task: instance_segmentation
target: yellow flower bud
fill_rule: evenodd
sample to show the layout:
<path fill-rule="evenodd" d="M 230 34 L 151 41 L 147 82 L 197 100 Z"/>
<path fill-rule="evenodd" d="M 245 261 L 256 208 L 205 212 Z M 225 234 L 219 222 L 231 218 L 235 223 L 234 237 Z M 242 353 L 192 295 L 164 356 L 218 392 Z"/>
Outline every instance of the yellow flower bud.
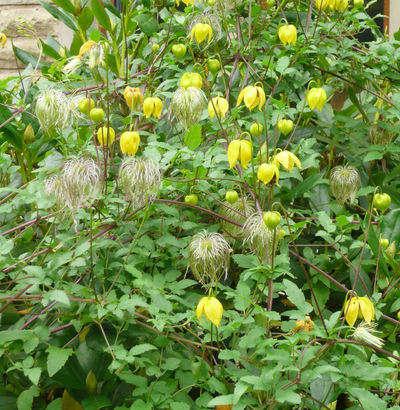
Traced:
<path fill-rule="evenodd" d="M 24 141 L 27 145 L 28 144 L 34 141 L 35 137 L 35 133 L 33 128 L 31 124 L 29 124 L 25 129 L 23 136 Z"/>
<path fill-rule="evenodd" d="M 205 297 L 201 298 L 197 306 L 196 311 L 196 315 L 199 320 L 203 315 L 211 322 L 218 327 L 221 321 L 223 313 L 223 307 L 219 300 L 212 296 L 208 296 L 210 297 Z"/>
<path fill-rule="evenodd" d="M 104 126 L 105 127 L 100 127 L 97 132 L 97 137 L 99 144 L 103 147 L 110 147 L 114 141 L 115 139 L 115 132 L 113 128 Z"/>
<path fill-rule="evenodd" d="M 208 107 L 208 112 L 210 117 L 213 118 L 216 116 L 221 119 L 225 117 L 227 112 L 229 108 L 229 104 L 227 100 L 225 98 L 221 97 L 215 97 L 209 102 Z"/>
<path fill-rule="evenodd" d="M 182 76 L 179 83 L 179 86 L 185 89 L 192 87 L 200 89 L 202 88 L 203 82 L 202 78 L 200 74 L 195 72 L 187 72 L 182 75 Z"/>
<path fill-rule="evenodd" d="M 252 158 L 252 145 L 251 141 L 247 140 L 233 140 L 228 146 L 228 152 L 227 152 L 230 168 L 233 168 L 236 164 L 238 160 L 244 169 L 246 169 L 248 165 Z"/>
<path fill-rule="evenodd" d="M 278 166 L 274 163 L 264 163 L 259 166 L 257 174 L 257 178 L 265 184 L 267 184 L 273 180 L 274 177 L 275 179 L 275 183 L 278 185 L 280 175 Z"/>
<path fill-rule="evenodd" d="M 393 259 L 395 257 L 396 253 L 396 246 L 395 242 L 391 242 L 386 249 L 385 252 L 388 257 Z"/>
<path fill-rule="evenodd" d="M 346 321 L 350 326 L 353 326 L 357 319 L 364 319 L 365 322 L 370 323 L 374 319 L 375 313 L 374 305 L 371 301 L 367 296 L 361 297 L 356 296 L 352 296 L 350 299 L 346 299 L 343 310 Z"/>
<path fill-rule="evenodd" d="M 316 87 L 312 88 L 308 91 L 306 96 L 307 102 L 311 110 L 318 109 L 316 110 L 322 111 L 323 108 L 327 100 L 327 95 L 325 90 L 321 87 Z"/>
<path fill-rule="evenodd" d="M 250 110 L 252 110 L 258 106 L 260 112 L 266 101 L 265 93 L 262 87 L 256 85 L 254 86 L 248 86 L 243 89 L 239 94 L 237 102 L 237 107 L 244 101 L 245 106 Z"/>
<path fill-rule="evenodd" d="M 297 156 L 291 152 L 286 150 L 282 151 L 281 151 L 274 156 L 273 162 L 278 165 L 279 164 L 283 166 L 286 170 L 290 171 L 295 167 L 301 168 L 301 163 Z"/>
<path fill-rule="evenodd" d="M 282 119 L 278 121 L 277 126 L 278 130 L 284 135 L 288 135 L 293 129 L 294 125 L 293 121 L 289 119 Z"/>
<path fill-rule="evenodd" d="M 156 97 L 148 97 L 144 100 L 143 105 L 143 112 L 146 117 L 146 118 L 150 118 L 152 116 L 155 118 L 159 119 L 161 116 L 162 111 L 163 107 L 163 103 L 160 98 Z"/>
<path fill-rule="evenodd" d="M 120 138 L 120 145 L 121 151 L 123 154 L 130 155 L 135 155 L 138 149 L 140 142 L 140 136 L 138 132 L 134 131 L 127 131 L 123 133 L 122 134 Z"/>
<path fill-rule="evenodd" d="M 212 38 L 213 34 L 213 30 L 211 26 L 209 24 L 205 23 L 196 23 L 192 28 L 190 34 L 190 38 L 195 40 L 198 44 L 200 44 L 207 40 L 210 42 Z"/>
<path fill-rule="evenodd" d="M 93 47 L 97 45 L 97 43 L 96 42 L 92 40 L 89 40 L 85 42 L 80 48 L 78 56 L 81 57 L 82 57 L 90 51 Z"/>
<path fill-rule="evenodd" d="M 127 86 L 124 90 L 123 94 L 125 101 L 127 105 L 131 110 L 138 107 L 139 105 L 143 103 L 143 96 L 141 91 L 139 87 L 132 88 L 134 87 Z"/>
<path fill-rule="evenodd" d="M 2 32 L 0 32 L 0 47 L 3 48 L 4 48 L 7 42 L 7 36 Z"/>
<path fill-rule="evenodd" d="M 286 24 L 281 26 L 278 30 L 278 34 L 279 38 L 284 45 L 291 44 L 295 44 L 297 40 L 297 30 L 295 26 L 290 24 Z"/>

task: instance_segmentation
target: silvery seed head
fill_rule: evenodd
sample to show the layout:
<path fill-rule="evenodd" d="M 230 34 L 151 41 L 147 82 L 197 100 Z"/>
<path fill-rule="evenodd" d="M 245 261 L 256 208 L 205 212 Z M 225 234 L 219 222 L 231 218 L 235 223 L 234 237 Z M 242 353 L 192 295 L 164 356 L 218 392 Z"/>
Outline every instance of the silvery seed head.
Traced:
<path fill-rule="evenodd" d="M 380 348 L 384 345 L 384 340 L 374 334 L 379 333 L 375 329 L 375 325 L 366 323 L 362 321 L 355 329 L 352 336 L 356 341 L 367 343 L 375 347 Z"/>
<path fill-rule="evenodd" d="M 245 197 L 240 197 L 236 202 L 232 204 L 226 201 L 223 202 L 220 209 L 220 213 L 225 216 L 231 220 L 243 225 L 249 216 L 255 213 L 254 203 L 250 201 Z M 243 229 L 223 220 L 221 225 L 224 231 L 229 234 L 232 238 L 237 239 L 243 237 Z"/>
<path fill-rule="evenodd" d="M 135 209 L 141 208 L 154 200 L 160 188 L 162 175 L 161 170 L 157 163 L 150 159 L 143 158 L 129 157 L 122 162 L 119 172 L 119 179 L 120 185 L 127 199 Z"/>
<path fill-rule="evenodd" d="M 80 208 L 84 208 L 90 206 L 100 192 L 101 186 L 101 173 L 100 169 L 94 160 L 89 158 L 74 158 L 67 161 L 64 165 L 60 174 L 51 178 L 46 181 L 45 188 L 47 194 L 54 197 L 58 206 L 63 209 L 73 212 Z"/>
<path fill-rule="evenodd" d="M 99 43 L 98 43 L 93 47 L 91 48 L 88 55 L 88 59 L 87 63 L 89 68 L 91 69 L 98 68 L 104 65 L 104 50 L 103 46 Z"/>
<path fill-rule="evenodd" d="M 278 247 L 281 237 L 276 229 L 270 230 L 265 224 L 262 215 L 257 212 L 248 217 L 243 227 L 244 242 L 259 259 L 263 263 L 271 264 L 272 258 Z"/>
<path fill-rule="evenodd" d="M 228 243 L 222 235 L 218 233 L 209 233 L 204 230 L 193 237 L 189 245 L 189 259 L 190 267 L 196 279 L 204 286 L 208 288 L 214 287 L 222 277 L 227 275 L 229 264 L 229 258 L 232 251 Z"/>
<path fill-rule="evenodd" d="M 67 97 L 62 91 L 50 88 L 41 92 L 36 100 L 35 113 L 41 126 L 44 131 L 55 130 L 62 130 L 67 126 L 70 118 L 70 105 Z"/>
<path fill-rule="evenodd" d="M 198 122 L 206 106 L 206 99 L 203 92 L 199 89 L 194 87 L 190 87 L 186 89 L 179 87 L 172 96 L 171 103 L 171 114 L 183 128 L 188 128 L 192 125 Z"/>
<path fill-rule="evenodd" d="M 356 168 L 346 165 L 344 166 L 337 166 L 331 171 L 330 178 L 330 185 L 331 191 L 334 196 L 338 202 L 343 204 L 347 202 L 351 203 L 355 200 L 357 192 L 361 186 L 360 176 Z"/>

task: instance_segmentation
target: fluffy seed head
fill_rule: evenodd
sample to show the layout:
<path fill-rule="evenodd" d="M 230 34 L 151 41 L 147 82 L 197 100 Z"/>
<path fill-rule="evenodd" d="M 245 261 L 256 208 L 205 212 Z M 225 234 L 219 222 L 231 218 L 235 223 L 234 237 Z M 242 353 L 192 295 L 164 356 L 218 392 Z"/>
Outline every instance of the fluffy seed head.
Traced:
<path fill-rule="evenodd" d="M 205 108 L 206 102 L 204 94 L 200 89 L 193 87 L 186 88 L 179 87 L 174 93 L 171 100 L 171 114 L 179 123 L 183 128 L 187 128 L 198 122 Z"/>
<path fill-rule="evenodd" d="M 360 187 L 361 182 L 360 177 L 358 172 L 355 168 L 351 166 L 346 165 L 344 166 L 337 166 L 331 171 L 330 180 L 330 185 L 331 191 L 337 201 L 343 204 L 347 202 L 351 203 L 355 200 L 357 192 Z"/>
<path fill-rule="evenodd" d="M 125 159 L 120 166 L 119 175 L 119 181 L 122 189 L 128 201 L 132 203 L 133 208 L 138 209 L 153 201 L 157 194 L 160 187 L 162 174 L 159 166 L 153 160 L 144 158 L 135 158 L 131 157 Z"/>
<path fill-rule="evenodd" d="M 77 209 L 89 206 L 98 195 L 101 187 L 101 173 L 100 169 L 94 160 L 89 158 L 74 158 L 67 161 L 64 165 L 60 174 L 52 177 L 46 181 L 45 190 L 47 194 L 54 197 L 59 208 L 65 208 L 72 212 L 76 211 Z"/>
<path fill-rule="evenodd" d="M 369 324 L 365 322 L 361 322 L 355 329 L 352 336 L 356 341 L 367 343 L 375 347 L 380 348 L 384 345 L 384 341 L 380 337 L 376 336 L 376 333 L 380 333 L 375 330 L 375 324 L 371 323 Z"/>
<path fill-rule="evenodd" d="M 229 264 L 229 257 L 232 250 L 228 243 L 222 235 L 218 233 L 209 233 L 206 231 L 202 231 L 193 237 L 189 245 L 189 257 L 190 267 L 196 279 L 204 286 L 208 288 L 212 288 L 216 285 L 223 275 L 227 275 Z"/>
<path fill-rule="evenodd" d="M 278 247 L 280 239 L 282 238 L 281 231 L 274 229 L 269 229 L 264 222 L 262 215 L 257 212 L 251 215 L 246 221 L 243 227 L 244 242 L 259 259 L 264 263 L 271 263 L 273 255 L 276 251 Z"/>
<path fill-rule="evenodd" d="M 232 203 L 226 202 L 228 201 L 223 202 L 220 209 L 220 213 L 225 216 L 231 220 L 236 222 L 241 225 L 243 225 L 249 216 L 255 213 L 254 204 L 245 197 L 240 197 L 236 202 Z M 222 227 L 225 232 L 234 239 L 238 239 L 243 237 L 243 231 L 241 228 L 234 225 L 228 222 L 224 221 L 222 223 Z"/>
<path fill-rule="evenodd" d="M 50 88 L 41 92 L 38 97 L 36 102 L 35 113 L 41 126 L 44 131 L 55 130 L 61 130 L 66 127 L 70 118 L 71 106 L 68 99 L 62 91 Z"/>

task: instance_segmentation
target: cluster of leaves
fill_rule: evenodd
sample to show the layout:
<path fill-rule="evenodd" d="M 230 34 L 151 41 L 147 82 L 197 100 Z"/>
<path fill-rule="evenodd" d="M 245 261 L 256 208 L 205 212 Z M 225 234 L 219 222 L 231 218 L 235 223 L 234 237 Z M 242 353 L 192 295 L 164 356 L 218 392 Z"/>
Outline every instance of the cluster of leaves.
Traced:
<path fill-rule="evenodd" d="M 52 39 L 40 40 L 40 57 L 14 47 L 15 55 L 27 65 L 19 76 L 0 81 L 0 217 L 2 229 L 0 240 L 0 349 L 2 377 L 0 409 L 162 409 L 183 410 L 208 408 L 263 409 L 307 408 L 400 409 L 400 394 L 398 342 L 400 295 L 398 286 L 400 230 L 399 172 L 400 42 L 383 36 L 362 6 L 341 11 L 319 10 L 309 0 L 212 1 L 122 0 L 119 8 L 107 1 L 55 0 L 42 6 L 74 32 L 69 49 Z M 38 96 L 50 86 L 62 90 L 71 102 L 90 96 L 106 113 L 106 122 L 120 134 L 134 124 L 142 139 L 137 156 L 149 158 L 162 167 L 163 179 L 158 198 L 143 209 L 132 209 L 117 183 L 117 171 L 123 157 L 115 142 L 111 148 L 98 146 L 97 125 L 81 114 L 60 129 L 43 130 L 34 112 Z M 204 318 L 197 320 L 194 308 L 204 293 L 189 267 L 188 243 L 201 230 L 223 233 L 233 249 L 229 270 L 215 291 L 225 310 L 218 330 Z M 60 170 L 65 159 L 84 155 L 99 159 L 103 170 L 104 188 L 92 206 L 73 210 L 74 216 L 54 208 L 54 199 L 45 194 L 44 180 Z M 243 243 L 240 231 L 245 216 L 239 215 L 232 226 L 222 210 L 226 190 L 235 190 L 262 211 L 278 208 L 284 215 L 281 226 L 287 231 L 271 267 Z M 205 109 L 199 121 L 186 130 L 173 121 L 167 107 L 184 71 L 201 73 L 206 100 L 223 95 L 231 107 L 225 119 L 210 119 Z M 349 289 L 369 297 L 374 303 L 377 326 L 385 348 L 351 338 L 353 330 L 344 322 L 342 308 Z M 302 170 L 282 171 L 279 184 L 261 185 L 256 176 L 262 152 L 288 148 L 302 161 Z M 357 168 L 362 183 L 355 202 L 344 205 L 330 194 L 329 177 L 332 167 L 347 164 Z M 254 156 L 247 170 L 228 167 L 226 144 L 247 132 L 256 120 L 264 126 L 261 136 L 252 138 Z M 147 95 L 157 95 L 165 103 L 161 119 L 147 119 L 139 112 L 130 113 L 121 94 L 127 85 L 140 88 Z M 94 66 L 83 64 L 70 73 L 64 69 L 88 39 L 101 44 L 103 54 Z M 268 101 L 261 111 L 234 106 L 241 89 L 257 83 L 263 87 Z M 308 109 L 305 96 L 308 88 L 321 85 L 330 99 L 321 112 Z M 193 23 L 206 18 L 213 30 L 213 39 L 199 45 L 188 37 Z M 372 194 L 378 189 L 391 195 L 393 204 L 383 216 L 372 209 Z M 297 43 L 283 46 L 277 34 L 283 19 L 297 27 Z M 284 137 L 275 126 L 282 118 L 292 118 L 295 129 Z M 185 43 L 189 51 L 178 59 L 170 49 L 175 44 Z M 357 35 L 369 29 L 374 41 L 361 44 Z M 387 238 L 394 247 L 389 255 L 382 249 L 380 238 Z M 220 60 L 221 70 L 209 72 L 209 59 Z M 197 194 L 198 204 L 183 201 L 187 194 Z"/>

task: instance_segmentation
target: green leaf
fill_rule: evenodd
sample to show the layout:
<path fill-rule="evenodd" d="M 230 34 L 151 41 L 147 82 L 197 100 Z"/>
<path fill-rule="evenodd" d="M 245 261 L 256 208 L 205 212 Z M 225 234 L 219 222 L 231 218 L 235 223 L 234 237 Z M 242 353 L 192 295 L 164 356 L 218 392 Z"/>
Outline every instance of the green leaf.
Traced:
<path fill-rule="evenodd" d="M 380 410 L 387 409 L 386 403 L 375 394 L 372 393 L 365 389 L 359 388 L 350 388 L 349 393 L 353 396 L 359 401 L 361 405 L 364 410 Z"/>
<path fill-rule="evenodd" d="M 84 410 L 81 404 L 74 399 L 68 392 L 66 389 L 63 394 L 62 401 L 62 410 Z"/>
<path fill-rule="evenodd" d="M 27 390 L 23 391 L 18 397 L 17 402 L 17 409 L 20 410 L 30 410 L 32 409 L 33 399 L 38 396 L 39 396 L 40 392 L 40 391 L 36 386 L 32 386 Z"/>
<path fill-rule="evenodd" d="M 52 0 L 53 2 L 64 10 L 72 14 L 76 13 L 75 12 L 75 8 L 73 4 L 68 0 Z"/>
<path fill-rule="evenodd" d="M 280 389 L 282 390 L 277 391 L 275 397 L 278 402 L 281 403 L 300 404 L 301 402 L 301 396 L 293 391 L 288 389 L 286 390 Z"/>
<path fill-rule="evenodd" d="M 73 19 L 65 12 L 61 9 L 41 0 L 39 0 L 39 2 L 45 10 L 46 10 L 56 19 L 62 22 L 68 27 L 75 32 L 76 30 L 77 32 L 77 27 Z"/>
<path fill-rule="evenodd" d="M 54 346 L 49 346 L 47 350 L 48 355 L 47 362 L 47 369 L 50 377 L 57 373 L 65 364 L 68 359 L 73 353 L 73 349 L 65 349 Z"/>
<path fill-rule="evenodd" d="M 79 27 L 85 32 L 89 29 L 93 22 L 94 18 L 92 11 L 89 7 L 84 7 L 77 20 L 78 22 Z"/>
<path fill-rule="evenodd" d="M 202 135 L 202 128 L 200 124 L 193 124 L 186 133 L 184 137 L 184 142 L 186 146 L 192 150 L 194 150 L 200 146 L 203 140 Z"/>
<path fill-rule="evenodd" d="M 156 19 L 150 14 L 140 14 L 135 17 L 136 21 L 141 30 L 148 36 L 150 37 L 151 36 L 159 30 L 159 26 Z"/>
<path fill-rule="evenodd" d="M 234 404 L 234 395 L 232 394 L 228 394 L 230 395 L 224 395 L 216 397 L 210 401 L 208 402 L 207 407 L 211 407 L 219 405 L 229 405 Z"/>
<path fill-rule="evenodd" d="M 142 354 L 148 351 L 156 349 L 156 347 L 150 344 L 144 343 L 145 344 L 140 344 L 135 346 L 130 349 L 129 354 L 134 356 Z"/>
<path fill-rule="evenodd" d="M 282 283 L 283 285 L 283 289 L 285 292 L 288 298 L 297 308 L 305 313 L 308 313 L 313 310 L 310 304 L 306 302 L 303 292 L 300 290 L 296 284 L 286 279 L 284 279 Z"/>
<path fill-rule="evenodd" d="M 60 290 L 51 290 L 53 291 L 49 291 L 46 295 L 46 299 L 53 301 L 55 301 L 65 305 L 68 306 L 70 305 L 70 301 L 67 294 L 64 291 Z"/>
<path fill-rule="evenodd" d="M 94 15 L 99 24 L 104 28 L 109 31 L 111 31 L 112 25 L 111 27 L 111 22 L 109 17 L 102 2 L 99 0 L 91 0 L 91 8 Z"/>

